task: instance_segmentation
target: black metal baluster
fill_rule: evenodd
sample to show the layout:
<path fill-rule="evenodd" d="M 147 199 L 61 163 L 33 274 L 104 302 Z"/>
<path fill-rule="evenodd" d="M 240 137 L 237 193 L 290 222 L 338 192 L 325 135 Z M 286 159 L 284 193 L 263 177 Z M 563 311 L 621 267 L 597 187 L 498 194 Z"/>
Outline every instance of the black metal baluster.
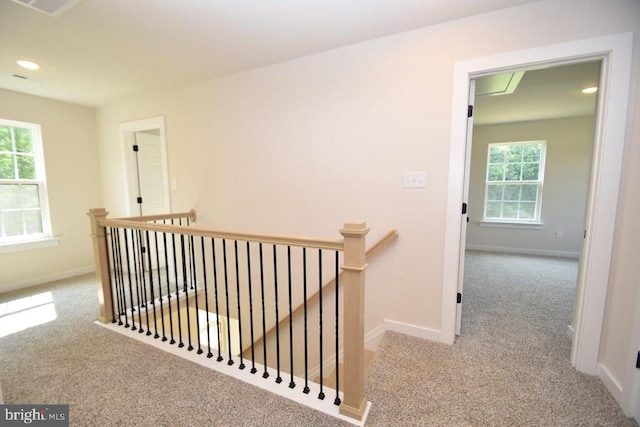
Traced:
<path fill-rule="evenodd" d="M 157 276 L 158 278 L 158 286 L 159 300 L 161 321 L 162 337 L 162 341 L 166 341 L 167 339 L 165 331 L 164 303 L 163 299 L 162 290 L 162 277 L 160 265 L 160 258 L 158 246 L 158 233 L 154 230 L 154 237 L 156 256 L 156 262 L 158 270 Z"/>
<path fill-rule="evenodd" d="M 122 271 L 122 261 L 119 249 L 119 230 L 116 228 L 111 228 L 111 237 L 113 258 L 115 262 L 116 286 L 116 294 L 118 310 L 118 325 L 123 325 L 122 318 L 122 314 L 124 313 L 126 318 L 126 308 L 122 301 L 123 282 Z"/>
<path fill-rule="evenodd" d="M 250 327 L 250 328 L 252 369 L 251 367 L 250 373 L 254 374 L 258 371 L 255 366 L 254 335 L 254 328 L 252 294 L 252 286 L 251 267 L 250 246 L 250 242 L 246 241 L 247 259 L 247 270 L 249 298 Z"/>
<path fill-rule="evenodd" d="M 128 318 L 125 312 L 125 327 L 131 327 L 132 331 L 136 329 L 135 325 L 134 310 L 133 292 L 132 285 L 130 264 L 129 255 L 129 248 L 127 236 L 127 230 L 123 229 L 125 248 L 125 256 L 127 268 L 127 274 L 129 286 L 129 291 L 131 310 L 131 326 L 128 322 Z M 126 292 L 125 294 L 125 309 L 126 311 Z"/>
<path fill-rule="evenodd" d="M 112 228 L 105 228 L 108 232 L 109 240 L 111 244 L 111 256 L 109 256 L 109 247 L 107 247 L 106 255 L 107 259 L 107 265 L 109 281 L 109 287 L 111 294 L 112 316 L 112 323 L 117 323 L 115 316 L 116 316 L 117 282 L 115 271 L 116 270 L 115 261 L 115 256 L 113 248 Z"/>
<path fill-rule="evenodd" d="M 323 391 L 323 304 L 322 287 L 323 283 L 322 274 L 322 249 L 319 249 L 319 265 L 318 263 L 319 269 L 319 351 L 320 373 L 320 391 L 318 397 L 321 401 L 325 398 L 325 394 Z"/>
<path fill-rule="evenodd" d="M 169 316 L 170 337 L 171 335 L 170 344 L 175 344 L 173 326 L 173 318 L 171 302 L 170 276 L 168 248 L 166 235 L 167 233 L 163 232 L 163 241 L 165 260 L 165 270 L 167 286 L 167 295 Z M 163 223 L 167 223 L 164 220 Z"/>
<path fill-rule="evenodd" d="M 190 318 L 189 305 L 189 299 L 187 281 L 187 275 L 186 254 L 185 249 L 184 234 L 180 234 L 180 238 L 182 261 L 183 283 L 183 290 L 185 294 L 186 315 L 187 319 L 187 327 L 188 351 L 192 351 L 193 349 L 191 338 Z"/>
<path fill-rule="evenodd" d="M 263 378 L 268 378 L 269 374 L 267 368 L 267 348 L 266 325 L 265 301 L 264 282 L 263 253 L 262 243 L 259 243 L 259 249 L 260 271 L 261 290 L 262 310 L 263 349 L 263 357 L 264 367 Z"/>
<path fill-rule="evenodd" d="M 335 254 L 335 355 L 336 377 L 336 396 L 334 402 L 335 405 L 341 405 L 341 400 L 339 397 L 339 378 L 340 373 L 339 362 L 339 288 L 339 251 L 336 251 Z"/>
<path fill-rule="evenodd" d="M 137 255 L 138 270 L 140 274 L 140 293 L 142 297 L 141 307 L 145 307 L 148 300 L 146 289 L 146 282 L 143 286 L 144 270 L 144 260 L 143 262 L 144 251 L 141 230 L 137 230 L 136 235 L 136 242 L 138 243 L 137 250 Z M 149 325 L 147 322 L 147 326 Z"/>
<path fill-rule="evenodd" d="M 240 274 L 239 270 L 238 249 L 238 241 L 234 239 L 235 266 L 236 276 L 237 305 L 238 320 L 239 338 L 240 362 L 239 369 L 244 369 L 245 367 L 243 356 L 242 326 L 242 320 L 240 286 Z"/>
<path fill-rule="evenodd" d="M 208 349 L 207 358 L 211 358 L 213 355 L 211 351 L 210 338 L 210 331 L 209 308 L 208 286 L 207 279 L 206 252 L 204 237 L 201 236 L 202 258 L 203 277 L 205 297 L 206 322 L 207 326 L 207 345 Z"/>
<path fill-rule="evenodd" d="M 179 340 L 178 347 L 181 348 L 185 346 L 182 339 L 182 324 L 181 319 L 180 298 L 179 285 L 178 274 L 177 261 L 175 239 L 175 235 L 176 234 L 172 233 L 173 260 L 174 262 L 174 277 L 175 285 L 176 293 L 175 291 L 177 308 L 178 324 L 178 336 Z M 173 219 L 171 220 L 172 224 L 173 224 Z"/>
<path fill-rule="evenodd" d="M 149 231 L 145 230 L 146 239 L 147 247 L 147 252 L 149 275 L 149 285 L 151 297 L 150 298 L 150 303 L 153 307 L 153 311 L 154 329 L 155 331 L 154 338 L 159 338 L 157 320 L 155 297 L 153 277 L 153 269 L 151 251 L 151 246 L 149 236 Z M 148 326 L 147 335 L 151 335 L 151 328 Z"/>
<path fill-rule="evenodd" d="M 196 274 L 197 276 L 195 257 L 195 245 L 194 240 L 192 234 L 190 237 L 191 244 L 191 248 L 192 271 L 192 280 L 191 280 L 194 291 L 194 295 L 196 312 L 196 319 L 197 339 L 198 347 L 197 354 L 202 354 L 203 352 L 201 345 L 200 330 L 200 314 L 198 302 L 198 287 L 193 285 L 196 281 Z"/>
<path fill-rule="evenodd" d="M 308 344 L 307 321 L 307 272 L 306 251 L 306 247 L 303 247 L 303 308 L 303 315 L 304 323 L 303 321 L 304 337 L 304 362 L 305 382 L 305 386 L 303 391 L 306 395 L 310 392 L 310 388 L 308 386 Z"/>
<path fill-rule="evenodd" d="M 138 240 L 139 256 L 138 260 L 139 264 L 140 277 L 141 285 L 141 293 L 144 297 L 142 307 L 145 307 L 146 323 L 147 330 L 146 335 L 151 335 L 151 327 L 149 318 L 148 307 L 148 296 L 146 282 L 146 276 L 144 264 L 144 256 L 145 252 L 143 236 L 141 230 L 138 230 L 137 235 Z"/>
<path fill-rule="evenodd" d="M 138 311 L 139 325 L 138 330 L 140 334 L 144 332 L 142 325 L 142 314 L 141 305 L 140 288 L 139 277 L 138 258 L 137 254 L 138 248 L 136 244 L 137 238 L 136 240 L 137 231 L 134 235 L 134 230 L 131 230 L 132 249 L 134 270 L 134 275 L 136 283 L 136 290 Z"/>
<path fill-rule="evenodd" d="M 276 383 L 281 383 L 282 379 L 280 375 L 280 347 L 279 324 L 278 297 L 278 287 L 277 264 L 277 248 L 274 243 L 273 248 L 274 279 L 275 303 L 275 317 L 276 339 L 276 356 L 277 374 Z"/>
<path fill-rule="evenodd" d="M 216 360 L 219 362 L 223 361 L 223 357 L 221 355 L 221 336 L 219 314 L 219 308 L 217 270 L 217 265 L 215 247 L 215 241 L 212 237 L 211 241 L 213 264 L 214 285 L 215 295 L 216 321 L 217 341 L 218 355 Z"/>
<path fill-rule="evenodd" d="M 224 280 L 225 290 L 226 311 L 227 321 L 227 333 L 228 353 L 229 359 L 227 363 L 229 366 L 234 364 L 231 351 L 230 319 L 229 297 L 228 284 L 228 274 L 227 261 L 226 240 L 222 238 L 223 254 Z"/>
<path fill-rule="evenodd" d="M 125 275 L 123 261 L 122 249 L 121 240 L 121 231 L 124 232 L 124 230 L 118 229 L 117 236 L 117 246 L 118 256 L 120 263 L 120 270 L 121 292 L 121 297 L 122 303 L 123 313 L 125 317 L 125 328 L 130 326 L 127 319 L 127 309 L 126 296 Z"/>
<path fill-rule="evenodd" d="M 140 304 L 138 282 L 136 263 L 135 247 L 134 240 L 134 230 L 130 230 L 131 250 L 131 264 L 133 267 L 133 271 L 129 270 L 129 274 L 133 273 L 133 277 L 135 280 L 135 284 L 130 281 L 130 287 L 135 287 L 136 292 L 135 294 L 136 298 L 134 303 L 133 293 L 131 294 L 132 306 L 132 330 L 137 330 L 135 319 L 135 312 L 137 311 L 139 320 L 138 324 L 141 328 Z M 129 251 L 129 247 L 127 247 L 127 254 Z M 137 306 L 137 310 L 136 310 L 135 306 Z"/>
<path fill-rule="evenodd" d="M 291 247 L 287 245 L 287 258 L 288 280 L 288 288 L 289 310 L 289 334 L 290 356 L 290 379 L 289 388 L 295 388 L 296 385 L 294 381 L 294 370 L 293 341 L 293 323 L 292 300 L 292 284 L 291 261 Z"/>
<path fill-rule="evenodd" d="M 189 241 L 188 239 L 190 257 L 191 283 L 191 289 L 195 289 L 195 273 L 196 275 L 195 266 L 194 250 L 193 243 L 194 245 L 193 237 L 194 236 L 190 236 Z M 189 227 L 190 225 L 190 221 L 188 217 L 186 219 L 186 226 Z"/>

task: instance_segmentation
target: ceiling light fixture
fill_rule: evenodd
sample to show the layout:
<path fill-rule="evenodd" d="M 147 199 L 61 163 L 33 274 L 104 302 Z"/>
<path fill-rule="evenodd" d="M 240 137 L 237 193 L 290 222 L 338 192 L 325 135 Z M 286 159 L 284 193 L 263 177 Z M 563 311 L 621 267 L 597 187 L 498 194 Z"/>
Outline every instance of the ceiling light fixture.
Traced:
<path fill-rule="evenodd" d="M 23 60 L 19 60 L 18 59 L 17 64 L 26 69 L 32 70 L 36 70 L 40 68 L 40 66 L 36 63 L 29 61 Z"/>
<path fill-rule="evenodd" d="M 598 91 L 598 87 L 594 87 L 596 86 L 592 87 L 588 87 L 582 90 L 582 93 L 587 94 L 592 94 L 597 92 Z"/>

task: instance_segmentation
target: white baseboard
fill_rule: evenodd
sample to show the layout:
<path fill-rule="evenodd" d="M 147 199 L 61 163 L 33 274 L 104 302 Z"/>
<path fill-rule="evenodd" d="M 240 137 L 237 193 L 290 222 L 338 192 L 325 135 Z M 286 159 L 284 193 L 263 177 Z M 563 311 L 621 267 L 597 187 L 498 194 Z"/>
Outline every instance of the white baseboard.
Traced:
<path fill-rule="evenodd" d="M 437 342 L 445 342 L 444 338 L 441 331 L 396 321 L 385 319 L 382 324 L 381 324 L 365 334 L 365 348 L 372 351 L 377 351 L 378 346 L 383 336 L 386 331 L 392 331 L 423 339 L 425 339 Z"/>
<path fill-rule="evenodd" d="M 61 272 L 50 275 L 38 277 L 8 284 L 4 286 L 0 286 L 0 293 L 2 293 L 26 288 L 59 280 L 65 279 L 94 272 L 96 267 L 92 266 L 88 266 L 82 268 Z"/>
<path fill-rule="evenodd" d="M 574 335 L 574 329 L 572 325 L 568 325 L 567 328 L 567 334 L 571 340 L 572 341 L 573 341 Z"/>
<path fill-rule="evenodd" d="M 285 382 L 278 384 L 271 379 L 277 376 L 277 370 L 256 363 L 256 368 L 261 372 L 266 370 L 270 375 L 269 380 L 265 380 L 261 375 L 252 375 L 249 369 L 238 370 L 237 363 L 231 366 L 226 363 L 217 362 L 215 358 L 207 358 L 204 354 L 199 355 L 194 351 L 190 352 L 147 335 L 138 333 L 128 328 L 124 328 L 111 323 L 104 324 L 97 321 L 94 324 L 155 347 L 164 351 L 234 378 L 291 400 L 357 426 L 364 426 L 372 403 L 368 401 L 362 420 L 356 420 L 340 413 L 339 408 L 333 402 L 333 397 L 335 390 L 325 386 L 322 390 L 328 397 L 321 400 L 316 397 L 320 390 L 319 385 L 312 382 L 307 383 L 311 390 L 308 394 L 303 392 L 304 378 L 294 377 L 294 382 L 299 385 L 293 389 L 288 388 Z M 344 400 L 344 395 L 340 391 L 340 398 Z"/>
<path fill-rule="evenodd" d="M 621 407 L 624 407 L 622 403 L 623 401 L 623 387 L 620 383 L 611 373 L 605 366 L 598 362 L 597 372 L 599 377 L 603 382 L 608 391 L 610 392 Z"/>
<path fill-rule="evenodd" d="M 364 338 L 365 342 L 365 348 L 372 351 L 377 351 L 378 345 L 383 336 L 386 329 L 384 323 L 383 323 L 367 333 L 366 333 Z"/>
<path fill-rule="evenodd" d="M 503 247 L 497 246 L 477 245 L 467 244 L 465 249 L 471 250 L 506 253 L 511 253 L 527 255 L 531 255 L 548 256 L 568 258 L 579 258 L 579 252 L 567 251 L 561 251 L 538 249 L 523 248 Z"/>
<path fill-rule="evenodd" d="M 387 330 L 401 333 L 415 337 L 425 339 L 432 341 L 445 343 L 446 341 L 441 331 L 410 324 L 390 320 L 384 319 L 384 328 Z"/>

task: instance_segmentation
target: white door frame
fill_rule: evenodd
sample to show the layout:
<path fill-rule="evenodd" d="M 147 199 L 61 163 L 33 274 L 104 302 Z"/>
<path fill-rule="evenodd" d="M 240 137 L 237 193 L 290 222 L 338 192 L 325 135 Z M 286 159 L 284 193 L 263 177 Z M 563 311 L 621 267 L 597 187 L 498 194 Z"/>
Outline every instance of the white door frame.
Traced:
<path fill-rule="evenodd" d="M 631 333 L 630 346 L 628 359 L 626 367 L 627 367 L 622 386 L 622 407 L 626 415 L 633 417 L 640 423 L 640 369 L 635 368 L 638 356 L 638 351 L 640 351 L 640 289 L 636 298 L 636 302 L 633 325 Z M 630 392 L 625 391 L 630 390 Z"/>
<path fill-rule="evenodd" d="M 585 226 L 586 233 L 580 267 L 583 272 L 576 297 L 575 333 L 571 361 L 577 370 L 596 376 L 613 243 L 622 160 L 625 138 L 630 81 L 633 33 L 625 33 L 552 45 L 456 62 L 454 72 L 454 90 L 453 94 L 448 196 L 444 262 L 441 331 L 445 342 L 453 343 L 455 339 L 456 307 L 461 244 L 461 229 L 463 218 L 461 212 L 465 174 L 466 130 L 469 81 L 474 78 L 507 70 L 541 67 L 591 60 L 603 60 L 603 75 L 600 88 L 599 110 Z"/>
<path fill-rule="evenodd" d="M 131 148 L 134 144 L 135 140 L 135 133 L 155 129 L 159 129 L 161 158 L 162 168 L 162 187 L 167 206 L 167 213 L 171 212 L 170 192 L 169 181 L 167 149 L 166 145 L 165 120 L 163 116 L 149 118 L 122 123 L 119 127 L 121 139 L 122 157 L 125 161 L 124 192 L 126 196 L 126 210 L 129 216 L 138 216 L 139 212 L 136 208 L 136 204 L 132 202 L 134 193 L 137 198 L 137 166 Z"/>

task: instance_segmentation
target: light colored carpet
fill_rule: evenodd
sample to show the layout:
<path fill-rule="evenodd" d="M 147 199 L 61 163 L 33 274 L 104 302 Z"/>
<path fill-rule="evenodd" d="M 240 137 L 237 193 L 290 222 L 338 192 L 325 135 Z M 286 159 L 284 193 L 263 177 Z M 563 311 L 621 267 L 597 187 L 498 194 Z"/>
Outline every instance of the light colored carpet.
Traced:
<path fill-rule="evenodd" d="M 575 268 L 565 261 L 548 259 L 556 272 L 546 274 L 536 258 L 514 257 L 507 263 L 518 272 L 515 276 L 508 272 L 504 262 L 473 253 L 467 258 L 469 275 L 465 293 L 464 334 L 453 347 L 393 333 L 386 333 L 367 373 L 366 392 L 373 404 L 367 426 L 565 426 L 633 426 L 638 424 L 626 418 L 598 379 L 577 373 L 568 362 L 570 343 L 565 333 L 570 316 Z M 6 403 L 69 403 L 71 426 L 330 426 L 349 425 L 336 419 L 92 324 L 97 315 L 97 300 L 93 275 L 87 275 L 30 289 L 0 295 L 3 302 L 38 292 L 52 291 L 57 313 L 55 321 L 0 338 L 0 381 Z M 524 287 L 518 293 L 514 288 L 521 279 Z"/>
<path fill-rule="evenodd" d="M 370 416 L 371 425 L 488 426 L 636 426 L 635 422 L 625 416 L 599 379 L 579 373 L 570 364 L 571 342 L 566 333 L 571 318 L 577 269 L 577 262 L 564 259 L 468 252 L 466 259 L 462 336 L 451 346 L 426 341 L 387 331 L 367 375 L 368 398 L 374 403 Z"/>

